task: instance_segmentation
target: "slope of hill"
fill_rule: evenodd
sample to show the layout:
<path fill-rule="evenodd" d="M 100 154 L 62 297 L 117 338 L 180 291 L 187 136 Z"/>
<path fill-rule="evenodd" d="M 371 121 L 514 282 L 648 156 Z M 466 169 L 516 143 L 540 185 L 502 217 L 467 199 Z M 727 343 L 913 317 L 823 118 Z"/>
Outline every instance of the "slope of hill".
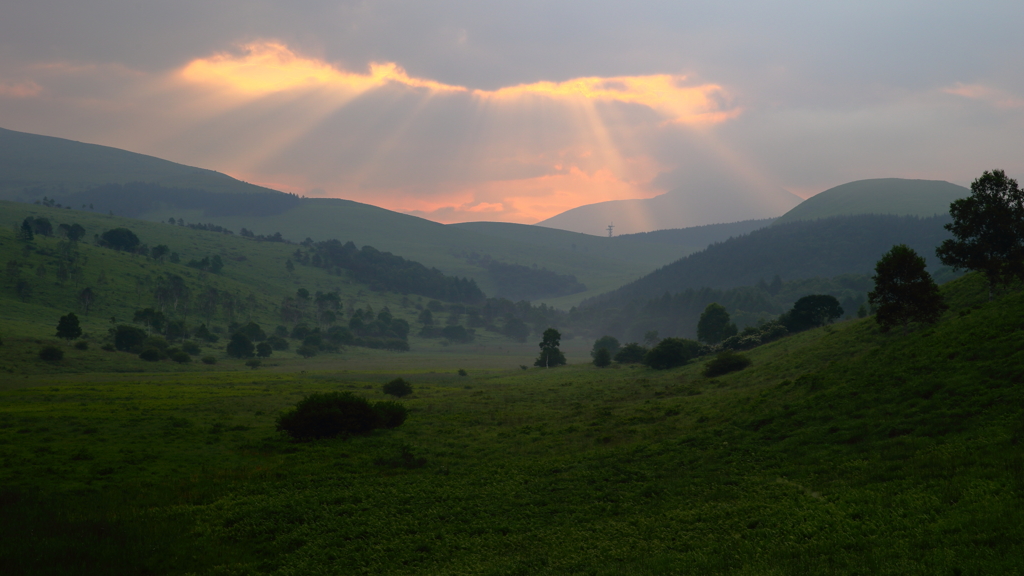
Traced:
<path fill-rule="evenodd" d="M 712 181 L 684 186 L 650 199 L 609 201 L 577 207 L 540 222 L 536 225 L 602 236 L 609 224 L 614 224 L 616 234 L 631 234 L 659 230 L 691 227 L 753 219 L 774 218 L 800 203 L 800 198 L 780 188 L 746 183 L 733 178 L 724 178 L 719 181 Z"/>
<path fill-rule="evenodd" d="M 743 235 L 768 226 L 773 223 L 775 219 L 757 219 L 721 224 L 713 224 L 683 228 L 659 230 L 625 235 L 618 237 L 625 240 L 634 240 L 658 244 L 672 244 L 689 247 L 705 248 L 711 244 L 721 242 L 733 237 Z"/>
<path fill-rule="evenodd" d="M 633 299 L 648 299 L 690 288 L 729 288 L 754 285 L 759 281 L 769 281 L 777 274 L 785 280 L 871 273 L 877 260 L 895 244 L 904 243 L 913 248 L 930 263 L 934 272 L 938 263 L 933 251 L 949 234 L 942 226 L 949 221 L 948 215 L 928 218 L 904 216 L 861 215 L 832 217 L 826 219 L 778 224 L 726 241 L 685 257 L 621 288 L 585 302 L 586 307 L 599 305 L 616 306 Z"/>
<path fill-rule="evenodd" d="M 145 155 L 105 146 L 83 143 L 65 139 L 19 132 L 0 128 L 0 199 L 25 201 L 38 199 L 42 196 L 64 196 L 100 185 L 139 182 L 155 183 L 169 188 L 196 189 L 220 193 L 276 194 L 282 193 L 240 181 L 215 171 L 188 166 Z"/>
<path fill-rule="evenodd" d="M 780 224 L 801 220 L 809 220 L 834 216 L 864 214 L 888 214 L 927 217 L 948 213 L 949 205 L 952 201 L 970 195 L 969 189 L 944 181 L 916 180 L 893 178 L 884 178 L 855 181 L 831 188 L 807 199 L 777 219 L 775 223 Z"/>
<path fill-rule="evenodd" d="M 665 372 L 629 366 L 602 370 L 585 363 L 552 370 L 508 370 L 470 375 L 401 371 L 417 392 L 402 400 L 411 413 L 402 427 L 369 435 L 296 444 L 274 432 L 276 416 L 310 393 L 347 391 L 375 401 L 386 399 L 379 387 L 399 371 L 259 374 L 18 378 L 0 381 L 0 447 L 4 454 L 0 554 L 12 574 L 51 573 L 58 557 L 76 574 L 194 573 L 555 574 L 860 574 L 930 576 L 938 574 L 1017 574 L 1024 571 L 1024 450 L 1024 389 L 1021 385 L 1020 317 L 1024 316 L 1024 295 L 1015 293 L 987 303 L 983 280 L 972 275 L 942 288 L 952 308 L 936 325 L 883 334 L 870 318 L 803 332 L 744 353 L 754 362 L 745 370 L 711 378 L 702 375 L 704 359 Z"/>

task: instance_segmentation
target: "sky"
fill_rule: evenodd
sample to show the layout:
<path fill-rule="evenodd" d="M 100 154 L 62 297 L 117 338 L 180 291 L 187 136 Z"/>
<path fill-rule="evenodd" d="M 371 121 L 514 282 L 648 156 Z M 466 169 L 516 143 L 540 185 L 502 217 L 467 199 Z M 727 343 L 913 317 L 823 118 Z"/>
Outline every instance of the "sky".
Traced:
<path fill-rule="evenodd" d="M 609 200 L 648 198 L 730 174 L 806 197 L 851 180 L 887 177 L 935 179 L 967 185 L 983 171 L 998 168 L 1024 179 L 1024 45 L 1017 30 L 1024 19 L 1024 2 L 731 2 L 481 1 L 271 1 L 7 0 L 0 10 L 0 127 L 112 146 L 226 173 L 242 180 L 308 196 L 346 198 L 447 223 L 481 220 L 534 223 L 577 206 Z"/>

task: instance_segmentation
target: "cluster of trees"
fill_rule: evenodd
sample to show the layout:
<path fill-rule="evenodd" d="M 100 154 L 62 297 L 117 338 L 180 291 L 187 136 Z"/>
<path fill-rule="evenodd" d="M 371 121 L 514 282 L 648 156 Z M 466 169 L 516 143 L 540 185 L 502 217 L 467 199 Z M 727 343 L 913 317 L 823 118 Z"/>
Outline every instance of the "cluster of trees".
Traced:
<path fill-rule="evenodd" d="M 421 264 L 387 252 L 382 252 L 370 246 L 364 246 L 360 250 L 353 242 L 342 243 L 334 239 L 321 242 L 304 242 L 305 250 L 296 250 L 291 259 L 295 262 L 320 268 L 340 274 L 343 269 L 350 272 L 355 279 L 369 285 L 373 290 L 417 294 L 450 302 L 473 303 L 483 302 L 485 298 L 483 293 L 472 279 L 446 276 L 435 268 L 428 268 Z"/>
<path fill-rule="evenodd" d="M 530 267 L 522 265 L 503 263 L 495 260 L 489 255 L 480 255 L 474 252 L 466 257 L 467 262 L 487 270 L 497 289 L 495 296 L 518 300 L 528 300 L 574 294 L 585 291 L 587 287 L 578 281 L 574 275 L 558 274 L 545 268 Z"/>
<path fill-rule="evenodd" d="M 172 225 L 176 225 L 188 228 L 194 230 L 207 231 L 220 233 L 228 235 L 234 235 L 233 231 L 224 227 L 215 224 L 193 223 L 187 223 L 181 218 L 176 219 L 172 217 L 167 220 L 167 222 Z"/>
<path fill-rule="evenodd" d="M 240 236 L 262 242 L 292 243 L 284 238 L 280 232 L 276 232 L 271 235 L 257 234 L 243 227 L 240 231 Z"/>

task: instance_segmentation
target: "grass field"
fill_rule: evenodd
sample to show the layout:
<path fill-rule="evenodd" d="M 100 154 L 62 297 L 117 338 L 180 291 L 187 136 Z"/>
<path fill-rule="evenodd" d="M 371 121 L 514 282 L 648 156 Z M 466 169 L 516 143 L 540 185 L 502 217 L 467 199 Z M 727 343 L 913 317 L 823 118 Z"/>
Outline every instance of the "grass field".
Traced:
<path fill-rule="evenodd" d="M 464 377 L 455 373 L 469 354 L 426 368 L 412 355 L 372 352 L 394 360 L 376 365 L 340 364 L 307 370 L 158 374 L 19 374 L 0 383 L 0 573 L 13 574 L 1012 574 L 1024 572 L 1024 418 L 1024 296 L 1017 291 L 987 303 L 983 282 L 971 275 L 943 287 L 952 308 L 938 325 L 883 335 L 870 318 L 804 332 L 749 351 L 752 368 L 712 379 L 701 376 L 702 361 L 665 372 L 626 366 L 599 369 L 583 362 L 552 370 L 521 369 L 484 359 Z M 348 390 L 373 400 L 384 399 L 380 386 L 398 374 L 412 382 L 415 394 L 401 401 L 412 411 L 404 426 L 362 437 L 294 444 L 275 431 L 275 416 L 313 391 Z"/>

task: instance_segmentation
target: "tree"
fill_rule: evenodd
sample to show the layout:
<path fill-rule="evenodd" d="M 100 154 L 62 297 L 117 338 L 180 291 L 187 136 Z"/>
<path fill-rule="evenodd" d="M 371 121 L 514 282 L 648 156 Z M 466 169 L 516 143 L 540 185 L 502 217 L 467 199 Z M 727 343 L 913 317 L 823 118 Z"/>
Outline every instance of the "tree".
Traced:
<path fill-rule="evenodd" d="M 543 332 L 542 340 L 539 344 L 541 351 L 540 355 L 534 363 L 535 366 L 547 368 L 566 364 L 566 360 L 564 355 L 559 349 L 561 335 L 555 328 L 549 328 Z"/>
<path fill-rule="evenodd" d="M 122 227 L 109 230 L 103 233 L 100 238 L 103 245 L 119 251 L 133 251 L 139 246 L 140 242 L 139 238 L 130 230 Z"/>
<path fill-rule="evenodd" d="M 78 300 L 87 316 L 90 308 L 95 301 L 95 295 L 90 287 L 86 287 L 78 294 Z"/>
<path fill-rule="evenodd" d="M 78 318 L 74 313 L 69 312 L 67 315 L 60 317 L 57 327 L 56 336 L 65 339 L 69 341 L 77 338 L 81 336 L 82 332 Z"/>
<path fill-rule="evenodd" d="M 598 367 L 605 367 L 611 364 L 611 356 L 607 348 L 600 348 L 596 350 L 593 356 L 593 364 Z"/>
<path fill-rule="evenodd" d="M 154 247 L 150 252 L 150 256 L 154 259 L 158 261 L 162 262 L 166 256 L 171 252 L 168 246 L 162 244 Z"/>
<path fill-rule="evenodd" d="M 232 337 L 230 342 L 226 345 L 226 352 L 229 356 L 237 358 L 249 358 L 254 357 L 255 347 L 250 339 L 244 334 L 240 332 L 236 332 Z"/>
<path fill-rule="evenodd" d="M 16 239 L 28 241 L 32 241 L 34 239 L 34 235 L 33 228 L 31 222 L 31 218 L 26 218 L 22 223 L 16 235 Z"/>
<path fill-rule="evenodd" d="M 648 352 L 648 349 L 637 343 L 628 343 L 614 356 L 614 360 L 621 364 L 629 364 L 642 363 Z"/>
<path fill-rule="evenodd" d="M 809 295 L 801 298 L 796 302 L 791 310 L 782 315 L 779 321 L 791 332 L 798 332 L 827 324 L 841 317 L 844 312 L 837 299 L 830 295 Z"/>
<path fill-rule="evenodd" d="M 730 322 L 730 316 L 724 307 L 716 303 L 711 303 L 705 309 L 699 319 L 697 327 L 698 340 L 711 345 L 717 344 L 723 340 L 731 336 L 736 335 L 738 331 L 736 325 Z"/>
<path fill-rule="evenodd" d="M 383 393 L 400 398 L 407 395 L 411 394 L 413 391 L 411 384 L 401 378 L 397 378 L 383 385 L 382 389 Z"/>
<path fill-rule="evenodd" d="M 609 360 L 620 351 L 620 342 L 615 338 L 607 335 L 595 341 L 591 353 L 592 358 L 596 360 L 598 352 L 601 350 L 605 350 L 607 352 Z"/>
<path fill-rule="evenodd" d="M 926 270 L 926 261 L 907 245 L 900 244 L 895 246 L 878 261 L 875 268 L 875 290 L 869 293 L 869 302 L 877 307 L 876 319 L 882 330 L 887 331 L 897 325 L 902 325 L 904 334 L 910 321 L 934 323 L 947 307 L 937 286 L 931 276 Z"/>
<path fill-rule="evenodd" d="M 273 352 L 273 348 L 271 344 L 266 342 L 260 342 L 256 347 L 256 353 L 257 357 L 262 358 L 267 358 L 271 356 Z"/>
<path fill-rule="evenodd" d="M 115 348 L 120 351 L 140 351 L 146 339 L 146 333 L 139 328 L 127 325 L 118 325 L 112 332 Z"/>
<path fill-rule="evenodd" d="M 1024 278 L 1024 192 L 1020 189 L 1016 180 L 1007 177 L 1002 170 L 986 171 L 971 184 L 971 196 L 956 200 L 950 204 L 950 211 L 953 221 L 945 226 L 955 238 L 945 240 L 937 249 L 936 253 L 942 263 L 957 269 L 975 270 L 984 273 L 989 283 L 989 300 L 993 295 L 993 290 L 996 285 L 1009 282 L 1014 277 Z"/>
<path fill-rule="evenodd" d="M 664 339 L 648 352 L 644 359 L 644 364 L 656 369 L 666 369 L 681 366 L 697 356 L 701 347 L 698 342 L 686 339 L 669 337 Z"/>

